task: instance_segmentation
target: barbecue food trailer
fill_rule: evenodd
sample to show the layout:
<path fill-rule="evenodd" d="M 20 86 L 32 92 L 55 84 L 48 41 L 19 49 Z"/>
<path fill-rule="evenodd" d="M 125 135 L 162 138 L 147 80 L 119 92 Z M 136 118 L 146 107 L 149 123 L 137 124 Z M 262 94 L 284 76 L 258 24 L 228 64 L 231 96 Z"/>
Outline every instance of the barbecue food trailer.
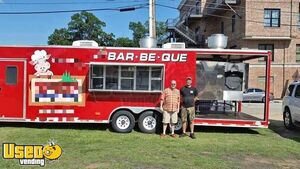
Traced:
<path fill-rule="evenodd" d="M 62 123 L 111 123 L 113 129 L 118 132 L 130 132 L 137 124 L 142 132 L 153 133 L 161 123 L 161 114 L 159 110 L 160 95 L 163 89 L 170 86 L 170 80 L 176 80 L 178 89 L 185 85 L 187 76 L 193 77 L 193 84 L 199 91 L 199 99 L 196 103 L 196 114 L 195 125 L 214 126 L 247 127 L 268 127 L 269 119 L 269 98 L 267 97 L 261 112 L 259 117 L 243 111 L 242 95 L 247 79 L 246 65 L 248 61 L 262 57 L 266 60 L 265 69 L 265 93 L 269 97 L 271 52 L 262 50 L 220 49 L 199 49 L 145 48 L 56 46 L 0 46 L 0 122 L 9 122 Z M 176 129 L 181 127 L 180 119 Z"/>

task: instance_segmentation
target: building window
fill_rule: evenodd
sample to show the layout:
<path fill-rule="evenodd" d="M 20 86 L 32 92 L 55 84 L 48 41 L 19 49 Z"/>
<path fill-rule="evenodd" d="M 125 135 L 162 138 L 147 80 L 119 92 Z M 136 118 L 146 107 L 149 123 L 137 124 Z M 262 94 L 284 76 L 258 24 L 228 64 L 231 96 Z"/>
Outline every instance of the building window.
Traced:
<path fill-rule="evenodd" d="M 118 82 L 119 76 L 119 66 L 105 66 L 106 70 L 105 79 L 105 89 L 111 89 L 115 90 L 119 89 L 119 85 L 118 87 L 119 81 Z"/>
<path fill-rule="evenodd" d="M 266 81 L 266 76 L 258 76 L 257 79 L 258 84 L 259 83 L 263 83 L 263 85 Z M 270 83 L 274 83 L 274 76 L 270 76 Z"/>
<path fill-rule="evenodd" d="M 139 66 L 140 67 L 136 67 L 136 90 L 149 90 L 149 82 L 150 76 L 149 78 L 150 73 L 149 68 L 150 70 L 150 67 L 146 67 L 145 65 L 145 67 Z"/>
<path fill-rule="evenodd" d="M 232 32 L 235 32 L 236 19 L 236 15 L 233 15 L 232 18 Z"/>
<path fill-rule="evenodd" d="M 17 67 L 13 66 L 7 66 L 6 69 L 6 84 L 12 85 L 16 85 L 17 83 Z"/>
<path fill-rule="evenodd" d="M 91 70 L 91 86 L 92 84 L 93 88 L 98 89 L 103 89 L 104 85 L 103 86 L 104 82 L 104 75 L 103 77 L 104 71 L 104 66 L 93 66 Z"/>
<path fill-rule="evenodd" d="M 221 25 L 221 33 L 224 34 L 224 22 L 222 20 Z"/>
<path fill-rule="evenodd" d="M 300 4 L 299 2 L 299 7 L 298 12 L 299 10 L 298 15 L 298 27 L 300 30 Z"/>
<path fill-rule="evenodd" d="M 300 44 L 297 44 L 296 47 L 296 62 L 300 62 Z"/>
<path fill-rule="evenodd" d="M 107 90 L 132 91 L 161 91 L 163 86 L 163 66 L 134 66 L 128 65 L 130 66 L 101 65 L 91 65 L 90 84 L 90 89 L 99 91 L 103 90 L 103 91 Z"/>
<path fill-rule="evenodd" d="M 264 26 L 267 27 L 280 27 L 280 9 L 264 9 Z"/>
<path fill-rule="evenodd" d="M 163 75 L 162 68 L 160 67 L 151 67 L 151 72 L 150 70 L 151 76 L 151 90 L 162 90 L 162 73 Z"/>
<path fill-rule="evenodd" d="M 266 76 L 258 76 L 257 78 L 257 82 L 258 86 L 257 87 L 263 90 L 266 88 Z M 274 93 L 274 76 L 270 76 L 270 92 L 273 93 Z"/>
<path fill-rule="evenodd" d="M 195 5 L 196 11 L 195 10 L 196 15 L 199 15 L 200 13 L 200 0 L 197 0 Z"/>
<path fill-rule="evenodd" d="M 270 50 L 272 53 L 272 61 L 274 61 L 274 45 L 272 44 L 259 44 L 258 47 L 259 50 Z M 257 60 L 261 61 L 266 61 L 266 57 L 262 57 Z"/>

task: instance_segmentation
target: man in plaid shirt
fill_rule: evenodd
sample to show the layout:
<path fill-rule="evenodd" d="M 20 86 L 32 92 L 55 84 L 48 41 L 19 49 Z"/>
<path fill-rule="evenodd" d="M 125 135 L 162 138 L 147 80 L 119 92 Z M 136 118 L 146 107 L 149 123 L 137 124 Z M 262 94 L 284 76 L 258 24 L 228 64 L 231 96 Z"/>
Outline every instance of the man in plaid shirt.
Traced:
<path fill-rule="evenodd" d="M 178 89 L 176 89 L 176 82 L 177 81 L 173 80 L 171 82 L 171 87 L 165 89 L 163 92 L 161 96 L 160 109 L 162 111 L 163 115 L 163 132 L 161 135 L 161 137 L 165 137 L 166 135 L 166 129 L 168 124 L 170 124 L 171 128 L 171 136 L 175 138 L 177 136 L 174 134 L 175 124 L 177 123 L 178 119 L 178 115 L 180 104 L 180 93 Z"/>

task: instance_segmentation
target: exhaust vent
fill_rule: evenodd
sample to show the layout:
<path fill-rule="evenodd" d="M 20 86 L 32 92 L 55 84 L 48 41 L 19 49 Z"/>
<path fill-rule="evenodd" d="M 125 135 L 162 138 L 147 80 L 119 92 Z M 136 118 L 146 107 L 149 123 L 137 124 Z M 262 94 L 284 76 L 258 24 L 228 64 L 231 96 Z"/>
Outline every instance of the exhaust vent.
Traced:
<path fill-rule="evenodd" d="M 90 40 L 77 40 L 76 42 L 75 40 L 72 44 L 72 46 L 85 47 L 98 47 L 98 43 L 96 41 Z"/>
<path fill-rule="evenodd" d="M 208 38 L 208 47 L 212 49 L 223 49 L 227 47 L 227 43 L 228 37 L 223 34 L 214 34 L 209 37 Z"/>
<path fill-rule="evenodd" d="M 185 43 L 165 43 L 167 44 L 163 44 L 162 48 L 169 49 L 185 49 Z"/>
<path fill-rule="evenodd" d="M 145 37 L 141 39 L 140 38 L 139 44 L 141 48 L 156 48 L 157 46 L 157 40 L 155 38 L 149 37 Z"/>

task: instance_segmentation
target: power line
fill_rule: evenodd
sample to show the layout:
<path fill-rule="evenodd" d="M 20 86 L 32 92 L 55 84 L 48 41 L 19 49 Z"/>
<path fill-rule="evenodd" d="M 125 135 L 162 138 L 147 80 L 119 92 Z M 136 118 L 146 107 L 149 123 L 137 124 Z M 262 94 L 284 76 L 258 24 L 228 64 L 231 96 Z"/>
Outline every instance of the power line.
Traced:
<path fill-rule="evenodd" d="M 110 4 L 114 3 L 114 4 L 118 3 L 122 3 L 139 2 L 147 2 L 147 0 L 136 0 L 120 1 L 111 1 L 107 0 L 105 1 L 92 1 L 76 2 L 8 2 L 0 3 L 0 5 L 72 5 L 91 4 L 95 4 L 110 3 Z"/>
<path fill-rule="evenodd" d="M 233 18 L 220 15 L 210 14 L 204 14 L 206 15 L 215 17 L 222 18 L 230 20 L 233 20 L 231 19 Z M 244 19 L 238 19 L 246 22 L 250 22 L 264 24 L 264 22 L 254 20 Z M 158 6 L 164 7 L 166 8 L 178 10 L 176 7 L 166 5 L 160 4 L 155 4 Z M 293 26 L 300 27 L 300 25 L 296 25 L 286 24 L 281 23 L 280 26 Z"/>
<path fill-rule="evenodd" d="M 264 9 L 257 8 L 247 7 L 247 8 L 244 6 L 239 6 L 241 5 L 237 6 L 235 5 L 231 7 L 236 8 L 251 9 L 259 11 L 264 11 Z M 201 2 L 201 4 L 206 4 L 217 5 L 227 7 L 227 6 L 228 5 L 224 4 L 209 2 Z M 281 10 L 281 13 L 285 13 L 289 14 L 294 13 L 294 14 L 299 15 L 300 12 L 284 11 Z M 211 7 L 207 6 L 204 8 L 219 9 L 225 9 L 227 8 L 215 7 Z M 283 2 L 270 2 L 273 3 L 289 3 L 290 5 L 290 2 L 285 1 Z M 186 6 L 194 7 L 197 5 L 191 5 L 185 4 L 187 5 L 183 5 Z M 264 3 L 266 2 L 256 1 L 254 2 L 257 3 Z M 271 7 L 274 8 L 281 8 L 279 7 Z M 164 0 L 167 1 L 171 1 L 169 0 Z M 252 0 L 251 3 L 253 2 Z M 176 9 L 178 9 L 177 7 Z M 246 11 L 245 9 L 244 11 Z"/>
<path fill-rule="evenodd" d="M 298 17 L 300 15 L 299 12 L 295 12 L 289 11 L 291 12 L 287 11 L 282 11 L 281 9 L 280 14 L 282 16 L 288 17 L 291 16 L 296 16 Z M 246 8 L 251 10 L 242 9 L 238 9 L 236 10 L 240 13 L 252 12 L 254 11 L 250 11 L 253 9 L 255 11 L 264 11 L 262 12 L 266 11 L 264 9 L 254 8 Z M 209 9 L 214 9 L 228 11 L 233 11 L 230 9 L 219 7 L 212 7 L 206 6 L 202 8 L 206 9 L 204 8 Z M 184 5 L 190 7 L 195 7 L 195 5 Z M 233 8 L 237 8 L 235 5 Z M 179 9 L 177 8 L 176 8 L 177 10 Z"/>
<path fill-rule="evenodd" d="M 280 16 L 287 17 L 294 16 L 299 17 L 300 15 L 299 13 L 283 13 L 283 15 L 281 10 L 280 12 Z M 230 9 L 215 7 L 207 7 L 209 6 L 203 8 L 208 9 L 213 9 L 225 11 L 231 11 L 232 13 L 232 10 Z M 245 14 L 247 12 L 252 12 L 254 11 L 244 10 L 240 10 L 240 9 L 236 11 L 239 13 Z M 255 11 L 263 11 L 264 13 L 264 9 L 258 9 Z M 188 6 L 195 7 L 194 5 L 186 5 Z M 188 10 L 182 10 L 185 11 L 190 11 Z M 177 7 L 176 9 L 178 10 Z M 182 11 L 181 9 L 180 11 Z"/>
<path fill-rule="evenodd" d="M 67 10 L 63 10 L 45 11 L 32 11 L 14 12 L 0 12 L 0 15 L 19 15 L 36 14 L 46 14 L 63 13 L 71 13 L 75 12 L 90 11 L 119 11 L 121 12 L 126 11 L 130 11 L 130 10 L 135 9 L 133 10 L 140 9 L 144 8 L 149 5 L 147 4 L 135 4 L 137 5 L 127 6 L 122 6 L 114 8 L 102 8 L 84 9 Z M 131 9 L 129 10 L 125 10 L 127 9 Z"/>

